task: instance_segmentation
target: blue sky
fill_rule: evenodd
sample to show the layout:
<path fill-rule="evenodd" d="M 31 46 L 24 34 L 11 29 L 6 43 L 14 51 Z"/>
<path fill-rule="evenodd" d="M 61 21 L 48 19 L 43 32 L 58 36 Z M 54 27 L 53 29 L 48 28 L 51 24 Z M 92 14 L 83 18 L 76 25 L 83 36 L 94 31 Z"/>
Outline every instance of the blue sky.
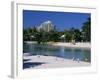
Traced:
<path fill-rule="evenodd" d="M 23 10 L 23 27 L 26 28 L 34 26 L 38 26 L 42 23 L 49 20 L 56 26 L 58 30 L 62 30 L 69 29 L 73 27 L 76 28 L 81 29 L 82 26 L 85 21 L 87 21 L 87 18 L 91 17 L 91 14 L 87 13 L 78 13 L 72 12 L 74 13 L 68 12 L 58 12 L 44 11 L 39 11 L 27 10 Z"/>

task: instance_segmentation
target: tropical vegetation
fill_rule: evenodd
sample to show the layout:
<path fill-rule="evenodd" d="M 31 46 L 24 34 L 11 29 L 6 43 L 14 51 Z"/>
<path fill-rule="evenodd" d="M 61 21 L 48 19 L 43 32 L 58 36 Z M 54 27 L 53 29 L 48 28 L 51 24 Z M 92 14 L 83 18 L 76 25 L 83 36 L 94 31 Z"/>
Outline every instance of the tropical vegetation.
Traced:
<path fill-rule="evenodd" d="M 62 41 L 69 42 L 73 41 L 78 42 L 90 42 L 91 40 L 91 20 L 89 17 L 86 22 L 83 23 L 83 25 L 81 29 L 77 29 L 73 27 L 69 29 L 68 30 L 66 26 L 66 30 L 63 31 L 57 30 L 57 26 L 54 26 L 56 27 L 52 30 L 48 32 L 41 29 L 39 32 L 36 27 L 36 26 L 29 28 L 27 28 L 23 29 L 23 41 L 35 41 L 40 44 L 40 43 L 44 43 L 52 41 L 53 42 L 58 42 Z M 64 37 L 62 37 L 60 36 L 64 35 Z"/>

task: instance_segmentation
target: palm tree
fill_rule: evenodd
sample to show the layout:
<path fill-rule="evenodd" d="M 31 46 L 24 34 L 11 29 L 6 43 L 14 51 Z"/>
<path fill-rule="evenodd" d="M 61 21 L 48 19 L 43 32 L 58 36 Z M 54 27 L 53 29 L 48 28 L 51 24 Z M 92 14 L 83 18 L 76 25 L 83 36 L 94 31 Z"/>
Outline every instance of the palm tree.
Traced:
<path fill-rule="evenodd" d="M 83 33 L 84 38 L 82 38 L 86 41 L 91 41 L 91 18 L 88 18 L 86 22 L 84 23 L 83 24 L 82 31 L 84 34 Z"/>
<path fill-rule="evenodd" d="M 74 31 L 75 41 L 80 42 L 81 40 L 81 33 L 79 29 L 75 29 Z"/>

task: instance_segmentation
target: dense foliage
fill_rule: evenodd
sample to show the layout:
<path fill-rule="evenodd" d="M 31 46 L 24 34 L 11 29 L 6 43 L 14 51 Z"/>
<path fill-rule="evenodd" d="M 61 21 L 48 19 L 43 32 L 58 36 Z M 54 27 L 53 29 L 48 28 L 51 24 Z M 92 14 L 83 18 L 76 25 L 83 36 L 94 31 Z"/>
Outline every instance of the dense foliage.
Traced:
<path fill-rule="evenodd" d="M 91 20 L 89 17 L 86 22 L 84 22 L 82 27 L 81 30 L 79 29 L 72 28 L 64 30 L 65 31 L 60 31 L 56 29 L 56 28 L 55 26 L 54 30 L 48 31 L 50 32 L 44 31 L 42 29 L 39 31 L 37 30 L 35 26 L 31 28 L 24 29 L 23 32 L 23 40 L 26 41 L 38 41 L 36 42 L 40 44 L 41 43 L 45 43 L 50 41 L 57 42 L 61 41 L 70 42 L 73 40 L 75 40 L 75 42 L 90 42 L 91 40 Z M 63 38 L 60 37 L 63 35 L 65 35 L 65 37 Z"/>

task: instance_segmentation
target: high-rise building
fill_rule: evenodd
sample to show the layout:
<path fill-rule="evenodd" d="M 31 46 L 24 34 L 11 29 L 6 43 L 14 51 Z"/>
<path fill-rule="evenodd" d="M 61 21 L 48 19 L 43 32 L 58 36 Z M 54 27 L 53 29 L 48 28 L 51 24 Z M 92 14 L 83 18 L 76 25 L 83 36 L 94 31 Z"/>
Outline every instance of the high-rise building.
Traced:
<path fill-rule="evenodd" d="M 54 29 L 54 26 L 51 21 L 46 21 L 44 22 L 37 28 L 39 32 L 41 30 L 48 32 Z"/>

